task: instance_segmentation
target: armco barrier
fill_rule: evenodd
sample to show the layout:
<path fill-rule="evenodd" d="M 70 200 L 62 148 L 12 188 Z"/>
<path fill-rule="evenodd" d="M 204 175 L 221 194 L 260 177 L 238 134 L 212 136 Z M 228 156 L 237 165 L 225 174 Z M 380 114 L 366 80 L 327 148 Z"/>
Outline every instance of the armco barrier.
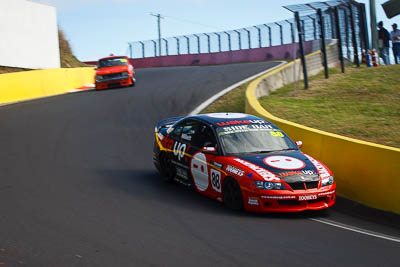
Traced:
<path fill-rule="evenodd" d="M 66 93 L 72 90 L 72 89 L 81 87 L 87 84 L 93 84 L 95 72 L 93 68 L 89 67 L 83 68 L 64 68 L 45 70 L 40 70 L 28 71 L 4 74 L 0 74 L 0 104 L 15 102 Z"/>
<path fill-rule="evenodd" d="M 268 94 L 268 92 L 275 89 L 283 85 L 291 82 L 293 62 L 264 75 L 251 82 L 246 91 L 246 112 L 265 118 L 276 124 L 286 132 L 293 139 L 303 141 L 304 145 L 302 151 L 315 157 L 323 162 L 333 171 L 337 184 L 337 193 L 341 196 L 362 204 L 378 209 L 395 213 L 400 214 L 400 149 L 385 146 L 341 136 L 318 130 L 278 118 L 266 111 L 257 100 L 259 96 Z M 312 56 L 319 56 L 317 52 Z"/>

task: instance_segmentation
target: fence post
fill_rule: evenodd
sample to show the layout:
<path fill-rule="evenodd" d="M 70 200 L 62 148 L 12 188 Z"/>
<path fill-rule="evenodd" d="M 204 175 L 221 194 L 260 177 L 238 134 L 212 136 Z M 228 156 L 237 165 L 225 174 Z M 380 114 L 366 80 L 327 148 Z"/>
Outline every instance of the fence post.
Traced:
<path fill-rule="evenodd" d="M 352 32 L 352 39 L 353 47 L 354 59 L 357 66 L 358 67 L 360 67 L 360 63 L 358 55 L 358 50 L 356 37 L 355 24 L 354 17 L 353 6 L 350 4 L 349 3 L 350 13 L 351 24 Z"/>
<path fill-rule="evenodd" d="M 280 30 L 280 35 L 281 45 L 283 45 L 283 29 L 282 25 L 276 22 L 274 23 L 279 26 Z M 299 24 L 300 26 L 300 23 Z"/>
<path fill-rule="evenodd" d="M 263 47 L 262 46 L 261 41 L 261 28 L 257 27 L 259 26 L 253 26 L 257 29 L 258 33 L 258 38 L 259 48 Z"/>
<path fill-rule="evenodd" d="M 187 43 L 187 54 L 190 54 L 190 41 L 188 36 L 182 36 L 186 39 Z"/>
<path fill-rule="evenodd" d="M 142 48 L 142 58 L 145 58 L 145 46 L 143 42 L 141 41 L 138 42 L 141 44 Z"/>
<path fill-rule="evenodd" d="M 210 36 L 210 35 L 205 33 L 203 34 L 207 36 L 208 48 L 208 53 L 211 53 Z"/>
<path fill-rule="evenodd" d="M 325 77 L 326 79 L 329 78 L 329 74 L 327 60 L 326 46 L 325 37 L 325 29 L 324 16 L 322 15 L 322 11 L 321 9 L 317 9 L 317 14 L 319 18 L 319 22 L 321 31 L 321 50 L 323 58 L 322 62 L 324 67 Z"/>
<path fill-rule="evenodd" d="M 241 47 L 241 35 L 240 31 L 236 30 L 233 31 L 235 32 L 239 35 L 238 36 L 239 50 L 243 49 Z"/>
<path fill-rule="evenodd" d="M 215 32 L 214 33 L 216 36 L 217 34 L 218 42 L 218 51 L 221 52 L 222 51 L 221 46 L 221 35 L 219 33 Z"/>
<path fill-rule="evenodd" d="M 262 24 L 268 28 L 269 43 L 270 48 L 272 45 L 272 38 L 271 27 L 266 24 Z"/>
<path fill-rule="evenodd" d="M 129 47 L 130 54 L 130 58 L 132 58 L 132 43 L 128 43 Z"/>
<path fill-rule="evenodd" d="M 200 53 L 200 37 L 198 35 L 194 34 L 194 35 L 197 39 L 198 53 L 199 55 Z"/>
<path fill-rule="evenodd" d="M 303 34 L 302 29 L 300 23 L 300 19 L 299 12 L 295 12 L 295 20 L 297 25 L 299 42 L 300 47 L 301 59 L 303 71 L 304 79 L 304 83 L 305 89 L 307 89 L 309 88 L 308 79 L 307 68 L 306 64 L 304 47 L 303 40 Z"/>
<path fill-rule="evenodd" d="M 313 32 L 314 40 L 317 40 L 317 32 L 316 19 L 313 17 L 309 15 L 307 16 L 312 20 L 313 24 Z"/>
<path fill-rule="evenodd" d="M 177 54 L 180 55 L 180 41 L 178 37 L 174 37 L 172 38 L 176 39 L 177 43 Z"/>
<path fill-rule="evenodd" d="M 153 42 L 154 46 L 154 56 L 157 57 L 157 42 L 153 40 L 150 40 Z"/>
<path fill-rule="evenodd" d="M 360 4 L 360 13 L 361 17 L 360 22 L 362 23 L 362 27 L 361 27 L 363 35 L 364 47 L 367 53 L 370 47 L 369 44 L 368 26 L 367 25 L 366 11 L 365 4 L 361 3 Z"/>
<path fill-rule="evenodd" d="M 336 30 L 337 35 L 338 39 L 338 46 L 339 58 L 341 65 L 341 70 L 343 74 L 345 71 L 344 61 L 343 52 L 342 36 L 340 28 L 340 24 L 339 9 L 337 5 L 334 9 Z"/>
<path fill-rule="evenodd" d="M 285 20 L 286 22 L 290 24 L 291 34 L 291 38 L 293 44 L 295 42 L 294 31 L 293 23 L 288 20 Z"/>
<path fill-rule="evenodd" d="M 247 32 L 248 37 L 248 41 L 249 49 L 251 49 L 251 38 L 250 31 L 245 28 L 242 29 Z"/>
<path fill-rule="evenodd" d="M 166 55 L 168 56 L 169 55 L 168 40 L 164 38 L 161 40 L 164 40 L 166 49 Z"/>
<path fill-rule="evenodd" d="M 229 51 L 232 51 L 231 44 L 231 38 L 230 34 L 226 31 L 224 31 L 225 35 L 226 33 L 228 37 L 228 45 Z"/>

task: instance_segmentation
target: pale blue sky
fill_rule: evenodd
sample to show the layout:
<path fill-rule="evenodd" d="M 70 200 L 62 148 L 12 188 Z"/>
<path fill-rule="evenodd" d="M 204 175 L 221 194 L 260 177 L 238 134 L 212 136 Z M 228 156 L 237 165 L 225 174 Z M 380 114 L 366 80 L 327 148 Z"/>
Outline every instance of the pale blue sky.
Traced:
<path fill-rule="evenodd" d="M 63 29 L 72 47 L 74 53 L 81 61 L 96 60 L 111 53 L 118 54 L 126 54 L 129 41 L 135 41 L 157 39 L 157 19 L 149 13 L 160 13 L 166 17 L 161 21 L 162 37 L 170 37 L 179 35 L 235 29 L 292 18 L 294 14 L 281 7 L 285 5 L 308 3 L 313 1 L 292 0 L 159 0 L 31 0 L 35 2 L 45 3 L 57 7 L 58 25 Z M 378 20 L 383 20 L 387 29 L 391 30 L 390 25 L 395 22 L 400 25 L 400 16 L 388 21 L 380 5 L 387 0 L 376 0 Z M 369 0 L 360 0 L 359 2 L 366 3 L 368 8 Z"/>

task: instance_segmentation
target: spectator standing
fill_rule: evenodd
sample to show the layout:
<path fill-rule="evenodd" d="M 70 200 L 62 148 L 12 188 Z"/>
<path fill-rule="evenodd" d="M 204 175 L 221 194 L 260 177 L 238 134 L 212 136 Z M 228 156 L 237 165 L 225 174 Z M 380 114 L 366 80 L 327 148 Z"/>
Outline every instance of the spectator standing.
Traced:
<path fill-rule="evenodd" d="M 397 28 L 397 24 L 395 23 L 392 25 L 393 31 L 391 32 L 392 48 L 395 61 L 395 64 L 399 64 L 400 62 L 400 30 L 398 29 Z"/>
<path fill-rule="evenodd" d="M 383 27 L 383 23 L 381 20 L 378 24 L 378 29 L 379 27 L 378 34 L 378 40 L 379 52 L 386 66 L 390 64 L 389 53 L 389 42 L 391 38 L 389 32 Z"/>

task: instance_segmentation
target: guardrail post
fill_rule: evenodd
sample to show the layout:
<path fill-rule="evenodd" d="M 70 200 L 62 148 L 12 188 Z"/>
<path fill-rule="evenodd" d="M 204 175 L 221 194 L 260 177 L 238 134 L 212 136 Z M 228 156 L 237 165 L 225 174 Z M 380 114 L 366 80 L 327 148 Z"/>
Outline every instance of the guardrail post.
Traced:
<path fill-rule="evenodd" d="M 325 27 L 324 16 L 322 15 L 322 11 L 321 9 L 317 9 L 317 15 L 318 15 L 321 32 L 321 50 L 323 58 L 322 58 L 324 69 L 325 77 L 326 79 L 329 78 L 329 73 L 327 59 L 326 47 L 325 36 Z"/>
<path fill-rule="evenodd" d="M 132 58 L 132 43 L 128 43 L 130 54 L 130 58 Z"/>
<path fill-rule="evenodd" d="M 300 19 L 299 12 L 295 12 L 295 20 L 297 25 L 299 42 L 300 47 L 301 59 L 303 71 L 304 79 L 304 83 L 305 89 L 309 89 L 308 78 L 307 68 L 306 64 L 304 47 L 303 40 L 303 34 L 302 29 L 300 23 Z"/>
<path fill-rule="evenodd" d="M 236 30 L 233 31 L 236 32 L 238 34 L 238 38 L 239 50 L 241 50 L 242 49 L 241 44 L 241 35 L 240 31 Z"/>
<path fill-rule="evenodd" d="M 279 26 L 280 30 L 280 35 L 281 45 L 283 45 L 284 44 L 283 39 L 283 26 L 280 24 L 276 22 L 274 23 Z M 299 24 L 300 26 L 300 23 Z"/>
<path fill-rule="evenodd" d="M 210 35 L 205 33 L 203 34 L 207 36 L 208 46 L 208 53 L 211 53 L 210 36 Z"/>
<path fill-rule="evenodd" d="M 360 63 L 358 53 L 358 49 L 356 36 L 355 25 L 355 21 L 354 16 L 353 7 L 350 3 L 349 5 L 350 11 L 350 16 L 352 32 L 353 53 L 354 55 L 355 65 L 356 63 L 357 67 L 360 67 Z"/>
<path fill-rule="evenodd" d="M 343 74 L 345 71 L 343 52 L 343 50 L 342 37 L 340 24 L 339 9 L 337 5 L 334 9 L 335 19 L 336 31 L 338 39 L 338 46 L 339 58 L 341 65 L 341 70 Z"/>
<path fill-rule="evenodd" d="M 226 31 L 224 31 L 225 35 L 226 33 L 228 37 L 228 45 L 229 51 L 232 51 L 231 44 L 231 38 L 230 34 Z"/>
<path fill-rule="evenodd" d="M 141 41 L 138 42 L 141 44 L 142 48 L 142 58 L 145 58 L 145 46 L 143 42 Z"/>
<path fill-rule="evenodd" d="M 174 37 L 172 38 L 176 39 L 177 43 L 177 54 L 180 55 L 180 41 L 178 37 Z"/>
<path fill-rule="evenodd" d="M 165 41 L 166 53 L 167 57 L 169 55 L 168 42 L 168 40 L 164 38 L 162 39 Z"/>

